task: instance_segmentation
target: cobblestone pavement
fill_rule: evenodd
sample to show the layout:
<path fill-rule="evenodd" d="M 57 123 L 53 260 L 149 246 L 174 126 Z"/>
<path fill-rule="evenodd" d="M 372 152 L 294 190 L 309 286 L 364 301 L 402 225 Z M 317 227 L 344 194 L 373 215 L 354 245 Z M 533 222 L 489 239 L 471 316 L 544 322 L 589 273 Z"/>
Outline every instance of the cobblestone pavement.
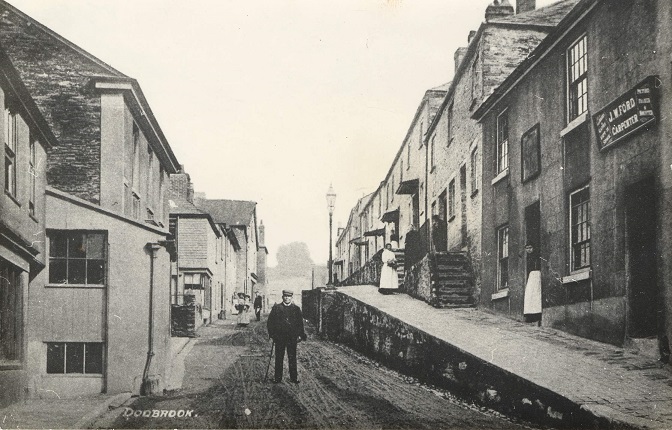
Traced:
<path fill-rule="evenodd" d="M 130 405 L 110 411 L 93 424 L 98 428 L 398 428 L 512 429 L 531 428 L 524 423 L 511 420 L 495 412 L 463 402 L 446 392 L 430 388 L 390 370 L 343 346 L 319 340 L 309 332 L 309 340 L 299 345 L 299 385 L 288 383 L 272 384 L 273 371 L 271 367 L 268 383 L 264 381 L 270 346 L 263 321 L 241 329 L 226 320 L 200 330 L 201 337 L 187 356 L 183 389 L 164 396 L 140 398 Z M 189 417 L 124 417 L 139 410 L 193 411 Z"/>
<path fill-rule="evenodd" d="M 614 346 L 589 340 L 549 328 L 530 325 L 475 309 L 437 309 L 403 294 L 387 296 L 378 294 L 374 286 L 339 287 L 338 291 L 370 305 L 486 361 L 570 399 L 596 415 L 639 427 L 672 429 L 672 372 L 670 367 L 648 357 L 638 355 Z"/>

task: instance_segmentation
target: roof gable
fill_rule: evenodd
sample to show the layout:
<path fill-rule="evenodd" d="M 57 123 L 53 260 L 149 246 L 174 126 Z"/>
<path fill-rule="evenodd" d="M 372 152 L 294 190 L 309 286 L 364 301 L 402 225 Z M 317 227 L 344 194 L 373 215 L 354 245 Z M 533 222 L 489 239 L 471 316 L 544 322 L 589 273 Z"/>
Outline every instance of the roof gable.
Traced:
<path fill-rule="evenodd" d="M 197 201 L 197 207 L 201 208 L 212 216 L 216 223 L 221 224 L 225 224 L 228 226 L 247 226 L 252 222 L 256 206 L 256 202 L 250 201 L 226 200 L 214 200 L 209 199 Z"/>

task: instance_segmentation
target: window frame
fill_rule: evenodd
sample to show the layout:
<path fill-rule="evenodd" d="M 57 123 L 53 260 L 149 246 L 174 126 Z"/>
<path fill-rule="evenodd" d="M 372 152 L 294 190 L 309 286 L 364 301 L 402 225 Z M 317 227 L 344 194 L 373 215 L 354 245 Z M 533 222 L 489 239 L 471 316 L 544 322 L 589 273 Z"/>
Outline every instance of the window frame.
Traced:
<path fill-rule="evenodd" d="M 509 287 L 509 266 L 510 244 L 510 229 L 508 224 L 505 224 L 497 228 L 496 232 L 497 238 L 497 260 L 496 277 L 495 288 L 496 292 L 504 290 Z M 503 262 L 505 262 L 506 270 L 503 270 Z M 506 279 L 503 278 L 504 273 L 506 273 Z"/>
<path fill-rule="evenodd" d="M 507 107 L 496 116 L 496 133 L 495 137 L 496 141 L 496 176 L 502 173 L 509 170 L 509 161 L 508 157 L 509 153 L 509 132 L 508 109 Z M 506 137 L 504 140 L 500 130 L 501 118 L 506 118 Z M 502 163 L 504 159 L 506 163 Z"/>
<path fill-rule="evenodd" d="M 17 162 L 19 145 L 18 132 L 18 114 L 11 105 L 6 104 L 3 115 L 4 127 L 5 171 L 5 181 L 4 188 L 5 192 L 16 199 L 18 190 L 17 185 Z"/>
<path fill-rule="evenodd" d="M 108 247 L 108 232 L 104 230 L 76 230 L 48 229 L 47 232 L 48 245 L 47 250 L 47 271 L 48 287 L 57 287 L 106 288 L 108 283 L 109 256 Z M 84 260 L 85 263 L 84 270 L 85 281 L 88 281 L 88 267 L 89 261 L 103 261 L 102 271 L 103 283 L 69 283 L 69 268 L 70 260 Z M 89 258 L 86 249 L 84 257 L 69 257 L 69 251 L 70 241 L 74 235 L 84 235 L 83 243 L 88 243 L 88 239 L 89 235 L 99 235 L 102 239 L 102 258 Z M 66 240 L 65 245 L 66 253 L 65 257 L 52 255 L 52 242 L 57 234 L 65 235 Z M 66 282 L 60 282 L 52 279 L 54 260 L 65 260 L 66 266 L 65 265 Z"/>
<path fill-rule="evenodd" d="M 5 332 L 5 328 L 0 327 L 0 366 L 20 367 L 23 360 L 23 351 L 22 347 L 24 334 L 22 298 L 23 292 L 23 281 L 22 276 L 23 270 L 9 261 L 0 257 L 0 314 L 10 315 L 8 319 L 13 325 L 9 331 Z M 2 333 L 8 332 L 9 336 L 5 338 Z M 6 290 L 2 284 L 5 284 Z"/>
<path fill-rule="evenodd" d="M 471 149 L 470 154 L 470 178 L 471 196 L 474 197 L 479 190 L 478 183 L 479 164 L 478 163 L 478 144 Z"/>
<path fill-rule="evenodd" d="M 587 50 L 588 46 L 588 41 L 587 34 L 584 33 L 572 42 L 567 49 L 565 55 L 566 62 L 565 66 L 566 74 L 566 100 L 567 124 L 571 123 L 572 121 L 588 111 L 588 75 L 589 71 L 588 54 Z M 581 72 L 581 60 L 583 60 L 583 72 L 573 78 L 573 70 L 575 65 Z M 579 47 L 577 52 L 579 55 L 578 59 L 574 62 L 574 49 Z M 583 91 L 579 96 L 579 91 Z"/>
<path fill-rule="evenodd" d="M 569 217 L 568 221 L 569 233 L 569 266 L 570 274 L 578 273 L 590 270 L 592 261 L 591 248 L 592 235 L 591 228 L 592 224 L 591 219 L 592 211 L 590 203 L 590 185 L 587 184 L 569 193 L 568 200 Z M 575 259 L 577 247 L 581 250 L 583 245 L 587 245 L 587 247 L 583 247 L 582 251 L 587 255 L 587 263 L 577 267 Z M 574 221 L 574 209 L 579 207 L 580 205 L 585 206 L 586 218 L 576 223 Z M 583 237 L 582 240 L 575 243 L 575 235 L 574 226 L 585 225 L 585 231 L 582 229 L 582 236 L 586 234 L 587 238 Z M 574 204 L 574 197 L 583 193 L 587 193 L 587 199 Z"/>
<path fill-rule="evenodd" d="M 36 164 L 37 150 L 37 146 L 39 143 L 31 134 L 29 142 L 29 214 L 31 217 L 35 217 L 35 213 L 37 193 L 36 184 L 37 177 Z"/>
<path fill-rule="evenodd" d="M 106 366 L 105 347 L 105 342 L 45 342 L 46 350 L 46 356 L 44 372 L 48 375 L 77 375 L 98 376 L 102 377 L 105 373 Z M 68 357 L 68 346 L 73 347 L 81 345 L 82 349 L 82 372 L 76 372 L 68 371 L 68 365 L 67 361 Z M 63 371 L 61 372 L 57 372 L 49 371 L 49 363 L 51 360 L 49 359 L 50 347 L 57 345 L 62 345 L 63 349 L 62 357 L 63 361 L 62 365 Z M 100 347 L 100 372 L 87 372 L 87 353 L 88 347 L 93 345 Z"/>
<path fill-rule="evenodd" d="M 202 272 L 187 272 L 183 274 L 184 278 L 183 283 L 183 287 L 186 291 L 187 289 L 194 290 L 203 290 L 205 289 L 207 274 Z M 187 283 L 187 277 L 191 277 L 192 281 L 195 275 L 199 276 L 199 283 L 192 283 L 194 282 Z M 191 285 L 196 285 L 199 287 L 191 287 Z"/>

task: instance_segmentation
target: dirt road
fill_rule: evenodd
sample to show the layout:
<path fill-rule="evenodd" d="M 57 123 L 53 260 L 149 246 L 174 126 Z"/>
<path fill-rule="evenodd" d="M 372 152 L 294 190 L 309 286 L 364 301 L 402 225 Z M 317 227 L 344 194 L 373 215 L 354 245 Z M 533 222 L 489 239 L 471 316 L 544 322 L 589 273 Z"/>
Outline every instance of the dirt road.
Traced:
<path fill-rule="evenodd" d="M 458 400 L 448 393 L 428 387 L 388 369 L 345 347 L 321 340 L 310 334 L 309 340 L 299 345 L 298 364 L 300 384 L 282 383 L 272 385 L 273 371 L 271 364 L 268 382 L 264 382 L 270 344 L 266 334 L 265 323 L 252 322 L 248 328 L 238 328 L 229 321 L 221 321 L 200 331 L 201 337 L 191 351 L 186 361 L 186 372 L 182 390 L 165 395 L 140 398 L 126 409 L 122 408 L 111 411 L 94 424 L 100 428 L 372 428 L 418 428 L 422 429 L 453 428 L 466 429 L 479 428 L 516 429 L 529 427 L 523 423 L 512 421 L 496 412 L 485 410 Z M 141 410 L 183 411 L 186 416 L 141 417 L 126 416 Z"/>

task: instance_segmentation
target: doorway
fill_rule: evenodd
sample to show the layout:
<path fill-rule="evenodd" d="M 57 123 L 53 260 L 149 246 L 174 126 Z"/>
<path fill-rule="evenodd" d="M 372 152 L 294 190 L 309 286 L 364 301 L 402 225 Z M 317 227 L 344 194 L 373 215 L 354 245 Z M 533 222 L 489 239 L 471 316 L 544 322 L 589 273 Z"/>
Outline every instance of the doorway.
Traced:
<path fill-rule="evenodd" d="M 657 213 L 655 179 L 651 177 L 629 186 L 626 191 L 626 218 L 628 285 L 628 336 L 632 338 L 639 338 L 652 337 L 658 335 L 658 325 L 662 316 L 662 309 L 660 305 L 657 272 Z"/>

